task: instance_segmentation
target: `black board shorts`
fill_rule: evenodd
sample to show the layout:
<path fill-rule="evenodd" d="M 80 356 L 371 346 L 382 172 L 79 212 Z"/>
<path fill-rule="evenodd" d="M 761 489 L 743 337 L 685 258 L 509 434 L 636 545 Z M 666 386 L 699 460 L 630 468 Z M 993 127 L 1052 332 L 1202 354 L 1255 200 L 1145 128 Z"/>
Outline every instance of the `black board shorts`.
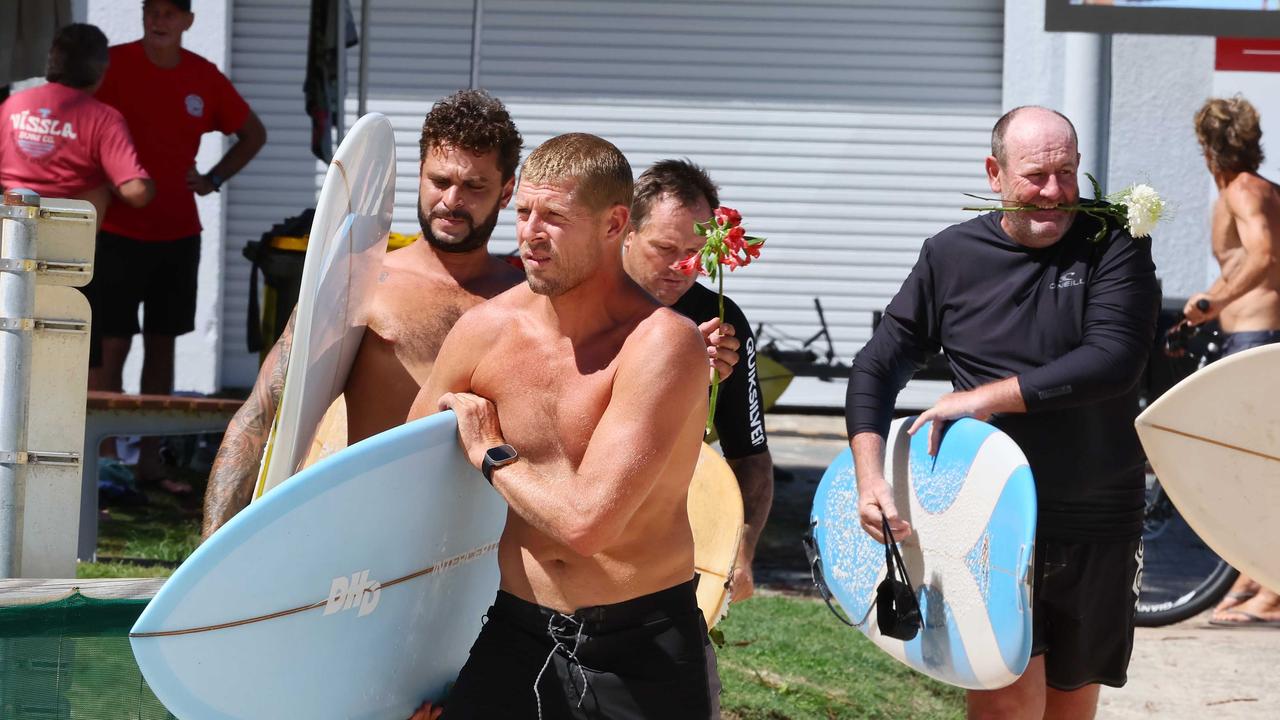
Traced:
<path fill-rule="evenodd" d="M 719 679 L 703 616 L 696 603 L 696 580 L 617 604 L 579 609 L 569 616 L 501 591 L 487 612 L 484 625 L 457 680 L 443 704 L 443 720 L 554 718 L 701 720 L 719 717 Z"/>
<path fill-rule="evenodd" d="M 143 241 L 103 231 L 97 235 L 93 277 L 83 290 L 92 308 L 91 345 L 95 351 L 102 337 L 129 337 L 141 331 L 151 335 L 179 336 L 193 330 L 196 311 L 197 285 L 201 238 L 200 234 L 169 241 Z M 143 305 L 143 322 L 141 328 L 138 321 L 138 306 Z"/>
<path fill-rule="evenodd" d="M 1141 581 L 1142 543 L 1141 539 L 1132 541 L 1080 543 L 1037 540 L 1033 584 L 1033 655 L 1044 655 L 1047 686 L 1062 691 L 1071 691 L 1095 683 L 1121 688 L 1127 681 L 1127 669 L 1132 653 L 1137 600 Z"/>

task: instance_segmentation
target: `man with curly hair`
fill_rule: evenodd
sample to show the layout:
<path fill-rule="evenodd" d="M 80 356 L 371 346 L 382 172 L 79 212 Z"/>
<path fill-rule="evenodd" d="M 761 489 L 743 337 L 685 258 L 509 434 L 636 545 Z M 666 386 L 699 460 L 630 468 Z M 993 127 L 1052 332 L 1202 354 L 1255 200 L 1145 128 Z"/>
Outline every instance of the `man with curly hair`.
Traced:
<path fill-rule="evenodd" d="M 1280 186 L 1257 173 L 1263 159 L 1259 114 L 1249 101 L 1238 95 L 1228 98 L 1210 98 L 1196 114 L 1194 124 L 1209 170 L 1220 193 L 1213 207 L 1211 231 L 1212 250 L 1220 266 L 1220 276 L 1207 291 L 1191 296 L 1183 310 L 1189 322 L 1197 325 L 1217 318 L 1226 337 L 1222 345 L 1224 356 L 1266 344 L 1280 342 Z M 1212 624 L 1227 626 L 1280 626 L 1280 594 L 1260 586 L 1250 578 L 1242 575 L 1214 613 Z"/>
<path fill-rule="evenodd" d="M 348 442 L 355 442 L 403 423 L 415 396 L 429 376 L 444 338 L 464 311 L 524 280 L 522 272 L 488 253 L 487 245 L 499 214 L 512 198 L 523 139 L 502 102 L 480 90 L 462 90 L 437 102 L 426 117 L 421 134 L 418 208 L 421 236 L 410 245 L 386 256 L 366 329 L 345 388 Z M 206 538 L 248 504 L 284 382 L 293 336 L 292 319 L 264 362 L 250 396 L 231 421 L 212 469 L 205 498 L 203 534 Z"/>

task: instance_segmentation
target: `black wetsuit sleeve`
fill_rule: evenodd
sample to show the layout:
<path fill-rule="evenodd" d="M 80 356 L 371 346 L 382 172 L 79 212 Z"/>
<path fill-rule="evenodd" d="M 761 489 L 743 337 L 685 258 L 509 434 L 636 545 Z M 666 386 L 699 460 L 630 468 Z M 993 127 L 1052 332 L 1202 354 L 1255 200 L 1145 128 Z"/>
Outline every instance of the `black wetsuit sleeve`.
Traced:
<path fill-rule="evenodd" d="M 939 347 L 935 287 L 928 243 L 926 243 L 912 271 L 885 311 L 882 320 L 870 340 L 855 357 L 851 369 L 846 398 L 846 428 L 850 437 L 868 431 L 887 436 L 897 395 L 915 373 Z"/>
<path fill-rule="evenodd" d="M 725 297 L 725 322 L 731 324 L 740 343 L 739 360 L 732 373 L 720 386 L 714 423 L 725 459 L 736 459 L 767 451 L 767 441 L 763 416 L 763 401 L 757 369 L 755 340 L 747 319 L 736 303 Z"/>
<path fill-rule="evenodd" d="M 1132 388 L 1140 377 L 1152 347 L 1160 303 L 1160 292 L 1151 255 L 1149 238 L 1135 239 L 1119 232 L 1098 262 L 1089 285 L 1083 320 L 1083 338 L 1080 345 L 1057 359 L 1020 375 L 1019 381 L 1024 402 L 1029 413 L 1073 407 L 1120 395 Z"/>

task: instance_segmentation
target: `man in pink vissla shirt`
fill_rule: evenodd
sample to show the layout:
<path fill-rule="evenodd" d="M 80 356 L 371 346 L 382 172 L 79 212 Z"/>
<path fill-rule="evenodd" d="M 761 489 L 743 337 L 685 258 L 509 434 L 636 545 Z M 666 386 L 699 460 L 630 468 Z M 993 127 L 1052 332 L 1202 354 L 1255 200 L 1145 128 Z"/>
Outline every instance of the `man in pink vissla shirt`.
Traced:
<path fill-rule="evenodd" d="M 0 105 L 0 188 L 26 187 L 46 197 L 87 199 L 95 205 L 100 223 L 113 194 L 130 207 L 143 207 L 154 197 L 154 184 L 139 161 L 125 121 L 117 110 L 93 98 L 108 65 L 107 37 L 94 25 L 72 24 L 59 30 L 50 49 L 46 76 L 47 84 L 15 94 Z"/>

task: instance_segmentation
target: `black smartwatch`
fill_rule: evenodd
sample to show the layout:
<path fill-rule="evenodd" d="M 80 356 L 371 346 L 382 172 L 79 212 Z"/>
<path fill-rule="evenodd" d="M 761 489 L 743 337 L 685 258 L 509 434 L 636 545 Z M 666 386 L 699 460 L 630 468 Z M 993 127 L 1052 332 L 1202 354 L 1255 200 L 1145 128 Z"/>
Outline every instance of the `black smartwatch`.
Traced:
<path fill-rule="evenodd" d="M 214 192 L 220 192 L 221 187 L 225 181 L 222 177 L 212 172 L 205 174 L 206 180 L 212 185 Z"/>
<path fill-rule="evenodd" d="M 486 480 L 492 485 L 493 481 L 492 475 L 495 469 L 514 463 L 519 459 L 517 451 L 510 444 L 502 444 L 487 450 L 483 459 L 481 470 Z"/>

